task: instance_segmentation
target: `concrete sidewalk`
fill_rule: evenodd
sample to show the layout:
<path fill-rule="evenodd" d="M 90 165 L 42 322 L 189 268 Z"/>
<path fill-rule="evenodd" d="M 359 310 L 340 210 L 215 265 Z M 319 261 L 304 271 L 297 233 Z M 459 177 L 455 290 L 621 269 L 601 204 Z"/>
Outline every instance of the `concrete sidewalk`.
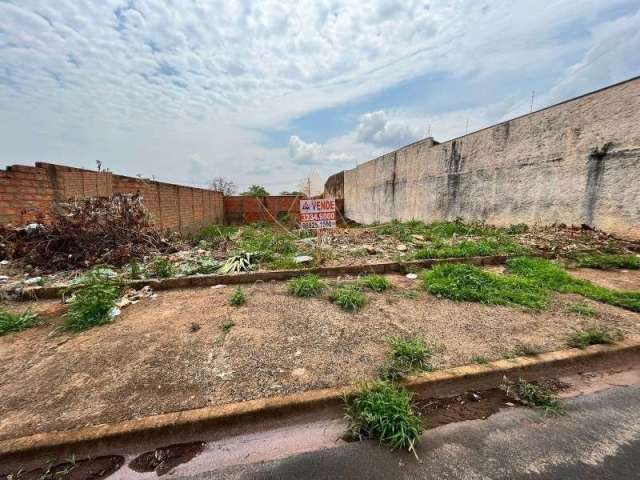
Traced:
<path fill-rule="evenodd" d="M 584 479 L 640 479 L 640 386 L 622 386 L 568 400 L 567 405 L 568 415 L 563 417 L 544 417 L 539 411 L 524 409 L 505 410 L 484 421 L 472 421 L 448 425 L 426 433 L 417 451 L 421 461 L 406 452 L 389 452 L 370 442 L 353 443 L 335 448 L 294 456 L 281 460 L 250 465 L 238 466 L 185 478 L 195 479 L 308 479 L 370 479 Z"/>

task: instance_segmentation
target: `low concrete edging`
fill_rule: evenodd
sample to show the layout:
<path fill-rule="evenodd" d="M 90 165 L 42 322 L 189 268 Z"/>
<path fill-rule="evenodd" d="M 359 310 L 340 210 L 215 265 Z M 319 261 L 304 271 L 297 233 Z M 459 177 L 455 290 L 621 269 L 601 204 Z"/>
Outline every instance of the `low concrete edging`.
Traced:
<path fill-rule="evenodd" d="M 512 255 L 501 255 L 497 256 L 467 257 L 422 260 L 402 262 L 387 262 L 383 263 L 328 267 L 319 267 L 290 270 L 282 270 L 222 275 L 199 275 L 161 279 L 149 279 L 128 281 L 126 285 L 136 289 L 149 286 L 156 290 L 165 290 L 185 288 L 211 286 L 221 284 L 229 285 L 271 281 L 276 280 L 286 280 L 306 274 L 315 274 L 326 277 L 353 274 L 364 274 L 404 273 L 419 269 L 431 268 L 436 265 L 447 263 L 462 263 L 476 265 L 497 265 L 504 264 Z M 14 292 L 15 300 L 55 299 L 60 298 L 64 292 L 71 292 L 75 287 L 42 286 L 44 287 L 28 287 Z"/>
<path fill-rule="evenodd" d="M 170 413 L 113 423 L 80 428 L 75 430 L 49 432 L 0 441 L 0 459 L 13 460 L 54 454 L 69 455 L 83 447 L 104 445 L 131 440 L 148 442 L 159 440 L 165 434 L 192 436 L 201 432 L 214 432 L 221 439 L 240 428 L 250 429 L 260 422 L 271 419 L 282 419 L 302 413 L 331 410 L 338 413 L 344 398 L 355 394 L 354 386 L 311 391 L 287 396 L 268 398 Z M 546 376 L 558 375 L 613 365 L 625 365 L 640 361 L 640 337 L 634 337 L 614 345 L 596 345 L 583 349 L 569 349 L 507 360 L 499 360 L 486 365 L 467 365 L 425 374 L 411 378 L 404 383 L 410 390 L 434 397 L 455 395 L 470 390 L 492 388 L 500 384 L 504 376 L 512 378 L 519 376 L 532 380 Z"/>

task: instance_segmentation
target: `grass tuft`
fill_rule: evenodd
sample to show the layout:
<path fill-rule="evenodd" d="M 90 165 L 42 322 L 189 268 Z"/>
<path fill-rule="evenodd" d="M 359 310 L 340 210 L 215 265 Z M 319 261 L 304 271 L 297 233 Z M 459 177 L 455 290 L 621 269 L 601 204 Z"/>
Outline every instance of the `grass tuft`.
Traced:
<path fill-rule="evenodd" d="M 612 269 L 640 269 L 640 257 L 633 255 L 600 254 L 599 254 L 585 254 L 577 256 L 576 261 L 577 266 L 582 267 L 605 270 Z"/>
<path fill-rule="evenodd" d="M 235 325 L 235 322 L 232 320 L 228 320 L 223 324 L 221 328 L 223 332 L 224 335 L 228 334 Z"/>
<path fill-rule="evenodd" d="M 470 301 L 496 305 L 521 306 L 529 309 L 538 310 L 545 308 L 548 304 L 548 295 L 544 289 L 538 287 L 532 282 L 522 278 L 495 274 L 475 266 L 462 264 L 444 264 L 424 272 L 422 276 L 425 289 L 431 294 L 438 295 L 457 301 Z"/>
<path fill-rule="evenodd" d="M 274 258 L 266 265 L 268 269 L 275 270 L 294 270 L 304 268 L 304 265 L 296 262 L 293 256 L 280 256 Z"/>
<path fill-rule="evenodd" d="M 542 352 L 542 348 L 538 345 L 527 343 L 519 343 L 514 346 L 515 347 L 503 356 L 507 359 L 511 359 L 519 357 L 537 355 Z"/>
<path fill-rule="evenodd" d="M 13 332 L 21 331 L 30 328 L 39 324 L 38 315 L 28 310 L 25 312 L 17 314 L 11 313 L 1 308 L 0 309 L 0 336 Z"/>
<path fill-rule="evenodd" d="M 382 292 L 392 287 L 392 283 L 385 277 L 380 275 L 368 275 L 359 280 L 359 285 L 370 289 L 377 292 Z"/>
<path fill-rule="evenodd" d="M 558 398 L 556 394 L 545 385 L 528 382 L 520 377 L 517 382 L 513 383 L 507 381 L 501 386 L 506 392 L 510 396 L 526 405 L 541 408 L 545 411 L 545 414 L 564 415 L 566 411 Z"/>
<path fill-rule="evenodd" d="M 86 274 L 81 288 L 75 292 L 70 303 L 69 310 L 60 329 L 70 331 L 81 331 L 93 327 L 109 323 L 113 320 L 115 306 L 122 293 L 123 285 L 117 278 L 113 278 L 97 267 Z"/>
<path fill-rule="evenodd" d="M 413 374 L 425 371 L 431 371 L 432 367 L 428 361 L 433 355 L 432 349 L 420 338 L 409 339 L 395 338 L 391 340 L 391 351 L 386 362 L 379 370 L 379 375 L 382 380 L 386 380 L 395 381 L 404 378 Z"/>
<path fill-rule="evenodd" d="M 419 259 L 448 258 L 499 255 L 514 254 L 523 254 L 527 252 L 526 248 L 517 244 L 510 239 L 505 237 L 491 237 L 479 240 L 464 240 L 452 245 L 437 243 L 422 248 L 414 254 L 414 258 Z"/>
<path fill-rule="evenodd" d="M 246 302 L 246 295 L 244 291 L 241 287 L 237 287 L 234 291 L 230 297 L 229 301 L 230 305 L 238 307 L 244 305 Z"/>
<path fill-rule="evenodd" d="M 356 288 L 358 287 L 350 286 L 340 287 L 333 291 L 330 296 L 331 301 L 332 301 L 338 305 L 343 309 L 349 311 L 354 312 L 359 310 L 366 305 L 367 301 L 366 295 Z"/>
<path fill-rule="evenodd" d="M 361 384 L 355 396 L 347 401 L 345 417 L 349 425 L 349 432 L 352 438 L 360 440 L 365 439 L 375 439 L 382 445 L 393 449 L 403 448 L 415 453 L 415 446 L 419 439 L 422 432 L 422 422 L 420 416 L 416 414 L 412 406 L 412 394 L 402 387 L 383 381 L 377 381 L 371 385 Z"/>
<path fill-rule="evenodd" d="M 289 292 L 294 295 L 300 297 L 312 297 L 320 295 L 326 287 L 326 284 L 316 275 L 310 274 L 307 275 L 291 279 L 288 283 Z"/>
<path fill-rule="evenodd" d="M 487 365 L 491 362 L 490 361 L 487 356 L 479 355 L 475 355 L 471 358 L 471 362 L 480 365 Z"/>
<path fill-rule="evenodd" d="M 624 340 L 624 335 L 621 331 L 610 329 L 596 325 L 582 330 L 574 330 L 569 336 L 567 343 L 570 347 L 579 348 L 585 348 L 590 345 L 603 344 L 612 344 Z"/>
<path fill-rule="evenodd" d="M 582 303 L 574 303 L 569 306 L 570 310 L 582 316 L 591 317 L 599 316 L 597 310 L 589 305 Z"/>

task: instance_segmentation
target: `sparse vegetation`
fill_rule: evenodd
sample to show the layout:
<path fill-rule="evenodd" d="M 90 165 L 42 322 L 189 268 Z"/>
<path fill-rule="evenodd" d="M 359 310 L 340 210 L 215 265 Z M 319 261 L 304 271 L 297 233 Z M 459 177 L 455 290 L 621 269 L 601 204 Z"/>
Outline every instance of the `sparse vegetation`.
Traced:
<path fill-rule="evenodd" d="M 230 257 L 222 264 L 218 270 L 219 273 L 224 274 L 236 273 L 253 270 L 255 267 L 256 256 L 251 253 L 245 252 L 240 254 Z"/>
<path fill-rule="evenodd" d="M 576 256 L 576 262 L 577 266 L 582 267 L 605 270 L 612 269 L 640 269 L 640 257 L 635 255 L 603 254 L 584 254 Z"/>
<path fill-rule="evenodd" d="M 246 295 L 244 291 L 241 287 L 237 287 L 234 291 L 229 300 L 230 305 L 238 307 L 244 305 L 246 302 Z"/>
<path fill-rule="evenodd" d="M 282 256 L 290 256 L 296 253 L 296 247 L 293 237 L 274 232 L 271 228 L 261 228 L 255 224 L 242 229 L 238 244 L 241 250 L 260 255 L 260 259 L 265 262 L 271 262 L 274 258 L 276 253 Z"/>
<path fill-rule="evenodd" d="M 422 248 L 414 254 L 414 258 L 419 259 L 446 258 L 499 255 L 516 254 L 521 254 L 526 253 L 526 249 L 520 245 L 505 237 L 490 237 L 479 240 L 464 240 L 454 244 L 447 244 L 440 242 Z"/>
<path fill-rule="evenodd" d="M 214 247 L 219 245 L 221 241 L 232 236 L 238 231 L 238 227 L 228 225 L 210 224 L 203 227 L 195 233 L 191 235 L 190 239 L 196 243 L 203 242 L 209 243 L 205 246 Z"/>
<path fill-rule="evenodd" d="M 565 411 L 563 406 L 554 392 L 546 385 L 539 383 L 531 383 L 519 377 L 518 382 L 512 383 L 507 381 L 501 386 L 509 396 L 522 403 L 529 406 L 542 408 L 545 412 L 545 414 L 564 415 Z"/>
<path fill-rule="evenodd" d="M 16 314 L 12 313 L 0 308 L 0 336 L 10 333 L 24 330 L 30 328 L 39 324 L 38 315 L 28 310 L 22 313 Z"/>
<path fill-rule="evenodd" d="M 529 227 L 527 224 L 521 223 L 519 224 L 512 224 L 508 226 L 503 229 L 504 233 L 508 235 L 518 235 L 526 233 L 529 231 Z"/>
<path fill-rule="evenodd" d="M 130 263 L 129 265 L 128 274 L 129 278 L 135 280 L 143 278 L 144 274 L 144 267 L 140 265 L 140 264 L 137 260 L 133 259 Z"/>
<path fill-rule="evenodd" d="M 491 362 L 490 361 L 486 356 L 480 355 L 475 355 L 471 358 L 471 362 L 480 365 L 487 365 Z"/>
<path fill-rule="evenodd" d="M 460 264 L 443 264 L 424 272 L 422 276 L 425 289 L 432 294 L 458 301 L 470 301 L 491 304 L 514 306 L 521 306 L 529 309 L 538 310 L 545 308 L 549 302 L 547 292 L 529 280 L 513 276 L 508 276 L 491 273 L 475 266 Z"/>
<path fill-rule="evenodd" d="M 582 303 L 574 303 L 569 306 L 570 310 L 582 316 L 590 317 L 594 317 L 598 315 L 598 311 L 589 305 Z"/>
<path fill-rule="evenodd" d="M 71 331 L 80 331 L 111 322 L 115 313 L 115 305 L 122 292 L 123 284 L 117 279 L 110 276 L 101 269 L 97 268 L 88 272 L 85 277 L 81 288 L 74 292 L 68 312 L 60 329 Z"/>
<path fill-rule="evenodd" d="M 221 267 L 221 263 L 209 257 L 200 257 L 193 262 L 187 265 L 183 270 L 186 275 L 207 274 L 212 274 L 218 271 Z"/>
<path fill-rule="evenodd" d="M 358 391 L 353 398 L 347 400 L 345 417 L 348 422 L 350 436 L 355 439 L 375 439 L 382 445 L 394 449 L 403 448 L 415 453 L 415 446 L 419 439 L 422 432 L 422 422 L 420 416 L 416 414 L 412 406 L 412 394 L 405 389 L 390 382 L 378 381 L 372 384 L 361 384 Z"/>
<path fill-rule="evenodd" d="M 570 346 L 576 348 L 585 348 L 590 345 L 603 344 L 612 344 L 624 340 L 624 335 L 621 331 L 607 328 L 603 326 L 595 325 L 582 330 L 574 330 L 569 336 L 567 343 Z"/>
<path fill-rule="evenodd" d="M 537 345 L 532 344 L 528 343 L 519 343 L 514 346 L 514 348 L 508 352 L 503 356 L 507 359 L 511 359 L 524 356 L 531 356 L 536 355 L 542 352 L 542 348 Z"/>
<path fill-rule="evenodd" d="M 288 288 L 290 293 L 299 297 L 312 297 L 320 295 L 326 287 L 326 284 L 316 275 L 311 274 L 291 279 L 288 283 Z"/>
<path fill-rule="evenodd" d="M 235 325 L 235 322 L 232 320 L 228 320 L 221 326 L 223 334 L 228 334 Z"/>
<path fill-rule="evenodd" d="M 339 287 L 331 293 L 330 299 L 344 310 L 354 312 L 359 310 L 366 305 L 367 300 L 365 294 L 356 287 L 352 286 L 347 286 L 343 287 Z"/>
<path fill-rule="evenodd" d="M 168 278 L 174 276 L 176 272 L 176 268 L 169 259 L 162 257 L 157 257 L 153 262 L 151 266 L 151 271 L 155 277 L 162 278 Z"/>
<path fill-rule="evenodd" d="M 404 298 L 410 300 L 415 300 L 419 298 L 420 297 L 420 293 L 418 291 L 414 290 L 403 290 L 400 294 L 402 298 Z"/>
<path fill-rule="evenodd" d="M 367 275 L 359 280 L 359 285 L 370 289 L 377 292 L 382 292 L 392 287 L 391 283 L 386 277 L 379 275 Z"/>
<path fill-rule="evenodd" d="M 379 370 L 379 375 L 381 379 L 386 380 L 395 381 L 420 372 L 433 370 L 428 360 L 434 355 L 432 349 L 420 338 L 407 339 L 397 338 L 391 339 L 391 351 L 386 362 Z"/>
<path fill-rule="evenodd" d="M 268 268 L 274 270 L 292 270 L 299 269 L 305 266 L 296 262 L 293 256 L 281 256 L 272 259 L 267 265 Z"/>

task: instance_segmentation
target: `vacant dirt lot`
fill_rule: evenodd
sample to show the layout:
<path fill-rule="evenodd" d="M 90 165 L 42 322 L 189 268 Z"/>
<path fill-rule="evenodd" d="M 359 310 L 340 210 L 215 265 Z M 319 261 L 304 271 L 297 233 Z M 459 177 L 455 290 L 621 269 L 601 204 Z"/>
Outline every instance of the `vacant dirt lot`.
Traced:
<path fill-rule="evenodd" d="M 590 324 L 595 320 L 576 315 L 568 306 L 577 301 L 591 305 L 599 312 L 598 322 L 619 328 L 627 334 L 640 334 L 640 315 L 573 296 L 558 296 L 550 310 L 540 313 L 439 299 L 420 291 L 420 282 L 393 275 L 396 288 L 383 294 L 367 293 L 370 302 L 360 313 L 346 313 L 325 299 L 298 299 L 288 294 L 285 283 L 257 284 L 246 288 L 248 302 L 238 309 L 227 304 L 233 287 L 159 292 L 158 299 L 147 299 L 125 309 L 113 324 L 76 334 L 52 333 L 59 320 L 53 315 L 46 325 L 0 338 L 0 439 L 192 408 L 346 384 L 374 375 L 388 349 L 389 337 L 417 334 L 443 347 L 433 363 L 438 367 L 469 363 L 475 354 L 493 359 L 501 357 L 518 343 L 531 343 L 546 351 L 562 348 L 570 328 Z M 41 302 L 36 305 L 20 304 L 4 305 L 12 309 L 35 308 L 52 312 L 57 302 Z M 640 280 L 640 272 L 627 272 L 626 276 Z M 407 289 L 419 292 L 417 298 L 408 298 Z M 222 326 L 233 324 L 226 333 Z"/>

